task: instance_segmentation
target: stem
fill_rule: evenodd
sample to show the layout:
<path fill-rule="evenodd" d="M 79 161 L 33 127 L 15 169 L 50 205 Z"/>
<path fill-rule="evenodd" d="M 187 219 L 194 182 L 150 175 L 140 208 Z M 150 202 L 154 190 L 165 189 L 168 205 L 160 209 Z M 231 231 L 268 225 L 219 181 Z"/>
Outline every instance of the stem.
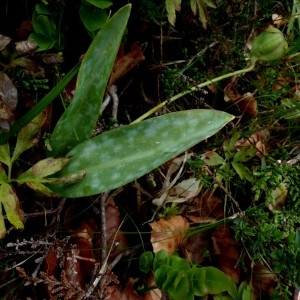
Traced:
<path fill-rule="evenodd" d="M 255 66 L 255 62 L 251 62 L 250 66 L 241 70 L 236 71 L 229 73 L 223 75 L 206 81 L 195 86 L 190 88 L 191 89 L 182 92 L 163 102 L 159 104 L 138 118 L 131 123 L 132 124 L 137 123 L 143 120 L 151 115 L 158 110 L 164 107 L 170 103 L 184 96 L 185 95 L 204 87 L 210 84 L 215 83 L 224 79 L 234 76 L 249 72 L 253 70 Z"/>

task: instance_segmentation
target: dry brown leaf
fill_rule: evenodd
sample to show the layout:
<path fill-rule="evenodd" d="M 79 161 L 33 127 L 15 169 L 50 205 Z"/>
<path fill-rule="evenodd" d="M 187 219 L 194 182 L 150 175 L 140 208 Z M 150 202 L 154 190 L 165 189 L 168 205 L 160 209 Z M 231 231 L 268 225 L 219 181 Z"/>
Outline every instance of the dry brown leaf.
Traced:
<path fill-rule="evenodd" d="M 266 267 L 259 264 L 256 264 L 253 269 L 252 278 L 252 283 L 255 289 L 259 291 L 260 296 L 261 294 L 266 295 L 271 295 L 273 289 L 276 282 L 276 275 L 267 268 Z"/>
<path fill-rule="evenodd" d="M 125 75 L 130 71 L 137 65 L 145 59 L 143 52 L 141 48 L 137 43 L 132 43 L 134 44 L 131 44 L 129 52 L 125 54 L 125 52 L 124 45 L 121 45 L 115 62 L 113 68 L 110 79 L 109 78 L 108 88 L 112 85 L 119 79 Z"/>
<path fill-rule="evenodd" d="M 212 237 L 215 257 L 216 255 L 218 262 L 218 267 L 231 278 L 236 282 L 239 282 L 240 278 L 240 269 L 237 265 L 240 255 L 240 251 L 239 247 L 232 234 L 228 225 L 224 225 L 219 227 L 214 231 Z"/>
<path fill-rule="evenodd" d="M 269 137 L 270 133 L 266 130 L 261 130 L 254 133 L 248 138 L 243 138 L 238 141 L 235 146 L 237 150 L 238 149 L 247 148 L 252 146 L 254 145 L 255 146 L 257 150 L 256 155 L 259 157 L 261 157 L 261 155 L 267 155 L 267 150 L 266 143 Z"/>
<path fill-rule="evenodd" d="M 171 190 L 179 178 L 182 173 L 184 165 L 187 159 L 189 159 L 192 155 L 191 153 L 187 154 L 186 152 L 184 155 L 179 156 L 175 158 L 169 162 L 169 165 L 165 179 L 163 183 L 162 189 L 160 193 L 158 198 L 153 199 L 152 203 L 157 206 L 159 207 L 169 202 L 175 202 L 178 197 L 177 195 L 176 198 L 170 196 L 174 196 L 172 195 L 169 196 Z M 177 173 L 173 180 L 171 180 L 172 175 L 176 172 L 178 172 Z M 178 202 L 184 202 L 185 200 L 184 201 L 176 201 Z"/>
<path fill-rule="evenodd" d="M 112 247 L 113 251 L 110 254 L 110 258 L 114 257 L 124 250 L 125 249 L 127 244 L 127 240 L 125 234 L 120 231 L 120 225 L 122 222 L 121 215 L 119 209 L 112 198 L 111 197 L 106 205 L 105 210 L 106 217 L 107 241 L 108 252 Z M 115 248 L 114 245 L 119 245 Z"/>
<path fill-rule="evenodd" d="M 253 95 L 254 94 L 249 92 L 242 94 L 239 92 L 239 88 L 236 77 L 232 77 L 229 84 L 224 88 L 224 100 L 227 102 L 233 102 L 239 109 L 242 113 L 248 115 L 246 116 L 252 117 L 256 115 L 257 113 L 257 102 Z"/>
<path fill-rule="evenodd" d="M 189 205 L 189 209 L 185 216 L 192 221 L 196 223 L 203 223 L 214 222 L 223 218 L 224 216 L 224 210 L 222 202 L 219 197 L 215 196 L 212 191 L 207 190 L 206 192 L 202 193 L 195 198 Z"/>
<path fill-rule="evenodd" d="M 154 253 L 157 253 L 160 249 L 165 249 L 169 255 L 172 255 L 177 249 L 179 245 L 184 239 L 186 236 L 187 231 L 189 227 L 189 223 L 185 218 L 181 216 L 176 215 L 169 218 L 163 218 L 157 221 L 150 223 L 152 229 L 151 236 L 151 241 Z"/>
<path fill-rule="evenodd" d="M 190 220 L 197 224 L 208 223 L 213 223 L 223 218 L 224 216 L 224 208 L 222 202 L 219 197 L 215 196 L 212 191 L 207 190 L 206 192 L 202 193 L 193 199 L 189 204 L 188 211 L 185 216 Z M 189 237 L 185 242 L 183 246 L 184 250 L 187 260 L 200 264 L 204 258 L 204 254 L 208 248 L 211 243 L 211 238 L 212 230 L 201 233 L 195 234 Z"/>

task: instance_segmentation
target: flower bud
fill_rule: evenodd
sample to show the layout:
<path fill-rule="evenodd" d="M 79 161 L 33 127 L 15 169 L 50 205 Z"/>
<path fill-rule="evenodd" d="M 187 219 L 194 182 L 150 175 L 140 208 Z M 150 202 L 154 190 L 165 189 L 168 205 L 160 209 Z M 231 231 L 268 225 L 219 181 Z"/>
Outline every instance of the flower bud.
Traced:
<path fill-rule="evenodd" d="M 287 42 L 284 37 L 283 33 L 278 29 L 273 27 L 269 27 L 258 35 L 253 41 L 252 46 L 251 61 L 255 63 L 255 62 L 259 60 L 264 61 L 269 61 L 278 60 L 282 58 L 285 54 L 287 50 L 288 46 Z"/>

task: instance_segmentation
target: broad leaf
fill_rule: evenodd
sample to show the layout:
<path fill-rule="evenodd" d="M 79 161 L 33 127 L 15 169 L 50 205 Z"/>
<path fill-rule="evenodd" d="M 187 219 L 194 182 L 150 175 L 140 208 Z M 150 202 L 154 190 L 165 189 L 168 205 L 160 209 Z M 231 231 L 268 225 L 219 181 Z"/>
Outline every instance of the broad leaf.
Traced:
<path fill-rule="evenodd" d="M 238 174 L 241 179 L 245 179 L 249 181 L 250 182 L 254 182 L 254 177 L 252 172 L 244 165 L 238 162 L 233 161 L 232 164 L 233 167 Z"/>
<path fill-rule="evenodd" d="M 180 11 L 181 7 L 181 0 L 165 0 L 165 4 L 167 13 L 168 20 L 170 24 L 174 26 L 175 25 L 176 17 L 176 11 Z"/>
<path fill-rule="evenodd" d="M 227 291 L 231 283 L 231 281 L 229 277 L 224 273 L 218 269 L 213 267 L 203 267 L 198 269 L 197 269 L 194 274 L 194 294 L 200 296 L 202 296 L 206 294 L 218 294 Z"/>
<path fill-rule="evenodd" d="M 99 8 L 104 9 L 110 7 L 112 4 L 112 2 L 104 0 L 87 0 L 85 1 Z"/>
<path fill-rule="evenodd" d="M 18 229 L 22 229 L 24 228 L 23 219 L 23 213 L 20 207 L 19 201 L 14 191 L 10 185 L 6 183 L 2 183 L 0 186 L 0 202 L 2 205 L 6 214 L 8 220 L 14 227 Z M 0 225 L 0 234 L 4 235 L 3 234 L 3 229 L 1 224 Z M 1 223 L 1 219 L 0 222 Z"/>
<path fill-rule="evenodd" d="M 28 170 L 20 175 L 17 180 L 19 183 L 33 180 L 34 179 L 41 179 L 48 176 L 53 174 L 61 170 L 66 164 L 69 160 L 68 158 L 48 158 L 38 162 L 34 165 Z"/>
<path fill-rule="evenodd" d="M 92 32 L 98 30 L 104 25 L 108 18 L 108 16 L 106 12 L 102 9 L 89 5 L 82 4 L 80 8 L 80 17 L 85 26 L 88 30 Z"/>
<path fill-rule="evenodd" d="M 6 143 L 0 146 L 0 162 L 1 162 L 8 166 L 11 165 L 10 150 L 9 144 L 7 143 Z"/>
<path fill-rule="evenodd" d="M 130 3 L 119 10 L 102 28 L 98 33 L 92 43 L 84 57 L 78 75 L 76 92 L 71 103 L 58 122 L 50 139 L 50 144 L 52 148 L 51 156 L 57 156 L 65 154 L 76 145 L 86 140 L 91 136 L 99 115 L 100 109 L 108 80 L 110 75 L 129 16 L 131 8 Z"/>
<path fill-rule="evenodd" d="M 78 145 L 66 155 L 72 159 L 60 173 L 54 175 L 57 178 L 78 174 L 84 170 L 86 174 L 82 181 L 68 186 L 62 185 L 49 187 L 59 194 L 65 197 L 81 197 L 96 194 L 116 188 L 128 183 L 152 170 L 201 141 L 211 136 L 217 132 L 234 117 L 227 113 L 214 110 L 203 110 L 199 109 L 172 113 L 115 129 L 95 137 Z"/>
<path fill-rule="evenodd" d="M 36 117 L 29 123 L 24 127 L 19 132 L 16 144 L 11 160 L 11 162 L 14 162 L 19 156 L 22 153 L 33 146 L 37 143 L 39 139 L 38 140 L 37 134 L 46 120 L 47 116 L 46 112 L 44 111 Z"/>

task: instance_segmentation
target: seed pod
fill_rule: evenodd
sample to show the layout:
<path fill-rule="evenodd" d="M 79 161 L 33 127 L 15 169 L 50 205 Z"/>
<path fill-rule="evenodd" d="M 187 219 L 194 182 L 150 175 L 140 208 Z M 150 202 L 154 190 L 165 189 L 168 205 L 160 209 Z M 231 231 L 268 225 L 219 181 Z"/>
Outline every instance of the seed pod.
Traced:
<path fill-rule="evenodd" d="M 278 60 L 282 58 L 285 54 L 287 50 L 288 46 L 287 42 L 284 37 L 283 33 L 278 29 L 273 27 L 269 27 L 258 35 L 254 40 L 252 46 L 251 61 L 254 62 L 258 61 L 258 60 L 267 62 L 269 61 Z"/>

